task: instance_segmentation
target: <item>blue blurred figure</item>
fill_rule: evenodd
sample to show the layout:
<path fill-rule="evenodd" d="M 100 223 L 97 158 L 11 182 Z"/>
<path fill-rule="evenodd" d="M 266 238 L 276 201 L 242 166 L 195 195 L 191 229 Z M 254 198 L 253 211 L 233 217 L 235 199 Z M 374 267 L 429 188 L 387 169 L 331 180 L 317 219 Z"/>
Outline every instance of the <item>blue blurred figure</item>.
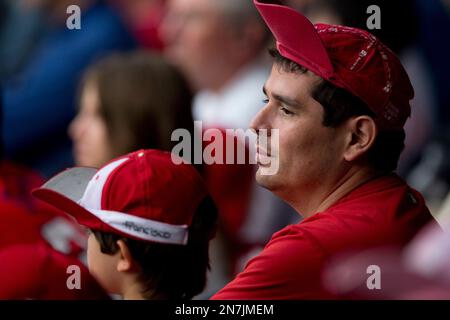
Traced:
<path fill-rule="evenodd" d="M 134 48 L 134 42 L 118 15 L 105 1 L 87 0 L 27 0 L 32 2 L 45 12 L 49 30 L 37 46 L 33 54 L 21 72 L 5 81 L 3 94 L 4 112 L 4 140 L 6 157 L 33 167 L 45 175 L 50 175 L 63 168 L 72 165 L 71 146 L 66 131 L 69 123 L 75 114 L 76 90 L 80 77 L 86 67 L 99 58 L 113 51 L 124 51 Z M 81 29 L 69 30 L 66 25 L 66 19 L 71 15 L 66 12 L 68 5 L 79 5 L 81 12 Z"/>

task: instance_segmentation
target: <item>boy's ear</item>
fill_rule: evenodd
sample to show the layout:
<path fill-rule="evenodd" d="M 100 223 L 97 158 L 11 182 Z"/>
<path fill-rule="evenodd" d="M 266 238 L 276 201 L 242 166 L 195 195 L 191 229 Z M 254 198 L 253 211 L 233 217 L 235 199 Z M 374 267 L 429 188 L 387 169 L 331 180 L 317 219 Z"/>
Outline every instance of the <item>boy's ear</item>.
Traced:
<path fill-rule="evenodd" d="M 133 264 L 133 259 L 128 247 L 124 241 L 123 240 L 119 240 L 118 239 L 117 244 L 119 248 L 119 255 L 120 253 L 119 259 L 117 265 L 117 271 L 122 272 L 127 272 L 132 270 Z"/>

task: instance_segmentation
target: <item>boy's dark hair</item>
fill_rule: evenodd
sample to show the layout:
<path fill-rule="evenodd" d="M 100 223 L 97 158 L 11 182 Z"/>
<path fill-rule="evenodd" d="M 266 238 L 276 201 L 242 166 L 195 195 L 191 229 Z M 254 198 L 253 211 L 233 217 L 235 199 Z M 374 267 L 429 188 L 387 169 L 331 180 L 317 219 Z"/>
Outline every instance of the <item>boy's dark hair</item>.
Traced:
<path fill-rule="evenodd" d="M 344 89 L 337 87 L 324 79 L 314 90 L 312 94 L 313 98 L 321 104 L 324 110 L 323 125 L 327 127 L 337 127 L 347 120 L 354 116 L 367 115 L 375 119 L 375 115 L 362 100 L 350 93 Z M 403 129 L 401 130 L 391 130 L 379 131 L 373 145 L 369 150 L 367 156 L 369 162 L 375 170 L 390 172 L 396 169 L 400 155 L 404 148 L 405 133 Z M 307 69 L 293 61 L 282 56 L 277 49 L 273 48 L 268 50 L 275 62 L 284 71 L 294 73 L 306 73 Z"/>
<path fill-rule="evenodd" d="M 105 254 L 116 254 L 119 249 L 117 241 L 121 239 L 125 242 L 133 258 L 140 265 L 140 280 L 145 290 L 141 293 L 145 299 L 177 299 L 187 300 L 202 292 L 206 284 L 206 273 L 209 268 L 209 240 L 214 237 L 217 220 L 217 209 L 211 197 L 207 196 L 200 203 L 194 215 L 190 226 L 187 245 L 166 244 L 140 241 L 120 236 L 115 234 L 96 231 L 92 231 L 100 246 L 101 252 Z"/>

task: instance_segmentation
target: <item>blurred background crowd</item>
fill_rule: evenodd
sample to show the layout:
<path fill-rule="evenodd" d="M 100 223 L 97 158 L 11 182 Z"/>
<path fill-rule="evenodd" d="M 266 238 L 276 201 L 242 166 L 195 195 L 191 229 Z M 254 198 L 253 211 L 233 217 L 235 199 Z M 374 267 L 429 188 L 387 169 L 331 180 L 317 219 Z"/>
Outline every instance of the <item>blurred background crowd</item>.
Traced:
<path fill-rule="evenodd" d="M 232 129 L 247 129 L 251 119 L 263 105 L 262 87 L 272 66 L 266 51 L 274 42 L 250 0 L 0 0 L 0 93 L 2 105 L 2 163 L 0 167 L 0 202 L 10 202 L 29 211 L 30 215 L 47 210 L 30 198 L 29 191 L 47 178 L 70 166 L 77 165 L 99 167 L 118 155 L 142 148 L 172 149 L 171 133 L 179 127 L 194 132 L 193 120 L 203 120 L 203 128 Z M 432 212 L 446 230 L 450 209 L 450 0 L 290 0 L 285 1 L 308 16 L 311 21 L 352 26 L 367 29 L 367 6 L 375 4 L 381 8 L 381 30 L 370 30 L 397 53 L 409 74 L 415 90 L 411 116 L 406 125 L 406 145 L 397 172 L 424 195 Z M 207 298 L 232 279 L 250 257 L 258 253 L 273 233 L 288 224 L 297 222 L 301 218 L 291 208 L 254 182 L 252 165 L 216 165 L 199 166 L 220 211 L 219 231 L 211 249 L 211 272 L 207 291 L 199 298 Z M 68 5 L 78 5 L 81 9 L 81 29 L 68 30 L 66 23 Z M 23 241 L 20 234 L 10 234 L 16 242 Z M 438 243 L 450 243 L 450 239 L 439 238 Z"/>

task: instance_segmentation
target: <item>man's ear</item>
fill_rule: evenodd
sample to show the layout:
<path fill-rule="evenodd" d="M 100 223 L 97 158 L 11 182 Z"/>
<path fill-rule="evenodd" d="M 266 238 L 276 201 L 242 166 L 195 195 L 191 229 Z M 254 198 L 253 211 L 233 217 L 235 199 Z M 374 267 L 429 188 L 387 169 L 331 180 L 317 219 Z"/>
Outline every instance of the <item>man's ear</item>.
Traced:
<path fill-rule="evenodd" d="M 347 161 L 353 161 L 363 155 L 367 153 L 370 148 L 374 143 L 377 135 L 377 127 L 374 121 L 371 117 L 364 115 L 349 119 L 347 123 L 348 133 L 348 138 L 346 148 L 344 154 L 344 159 Z"/>
<path fill-rule="evenodd" d="M 117 263 L 117 271 L 122 272 L 127 272 L 132 270 L 134 264 L 133 259 L 128 247 L 124 241 L 123 240 L 119 240 L 118 239 L 117 244 L 119 248 L 119 259 Z"/>

